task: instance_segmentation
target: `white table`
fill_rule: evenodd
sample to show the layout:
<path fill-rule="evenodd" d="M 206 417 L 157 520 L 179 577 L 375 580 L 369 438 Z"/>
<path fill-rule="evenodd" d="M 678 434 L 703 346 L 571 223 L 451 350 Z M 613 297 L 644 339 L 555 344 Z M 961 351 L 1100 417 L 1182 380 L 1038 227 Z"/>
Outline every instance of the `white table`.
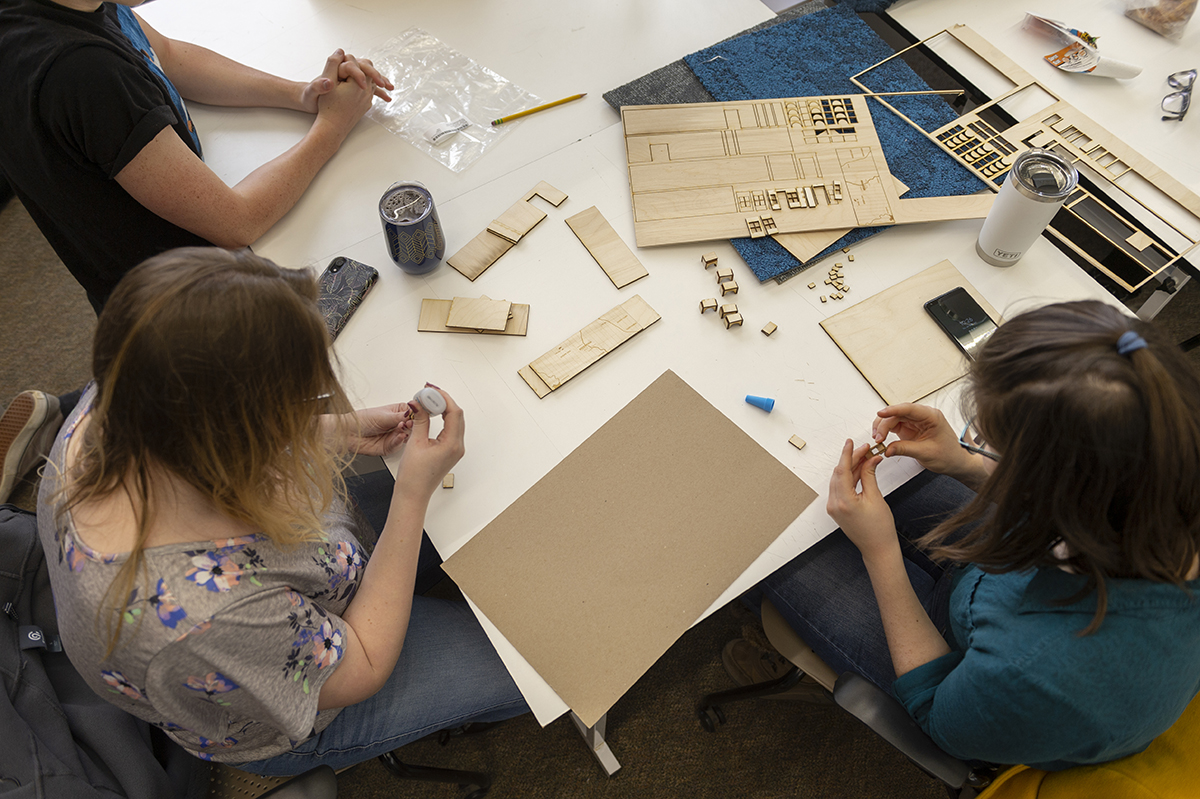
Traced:
<path fill-rule="evenodd" d="M 705 613 L 713 612 L 834 529 L 823 508 L 828 476 L 847 435 L 864 442 L 880 399 L 817 324 L 850 303 L 820 303 L 804 279 L 759 285 L 726 242 L 635 250 L 651 276 L 617 292 L 562 220 L 595 204 L 628 244 L 634 239 L 620 118 L 600 94 L 771 16 L 760 0 L 615 0 L 603 4 L 549 0 L 483 4 L 458 0 L 419 4 L 382 0 L 267 0 L 249 5 L 209 0 L 202 20 L 192 4 L 161 0 L 140 12 L 166 35 L 190 39 L 260 68 L 293 77 L 312 76 L 335 46 L 363 54 L 407 27 L 417 26 L 544 99 L 589 91 L 585 100 L 531 117 L 477 163 L 456 175 L 370 121 L 361 123 L 293 211 L 254 247 L 285 266 L 322 265 L 338 254 L 376 265 L 383 277 L 336 344 L 346 387 L 359 404 L 372 405 L 406 399 L 427 380 L 447 390 L 464 408 L 468 422 L 467 456 L 455 469 L 457 487 L 434 496 L 426 526 L 444 557 L 448 557 L 666 369 L 672 369 L 821 495 Z M 1157 108 L 1167 73 L 1192 66 L 1183 55 L 1196 52 L 1194 29 L 1181 45 L 1169 43 L 1106 8 L 1094 11 L 1083 0 L 1053 2 L 1043 12 L 1102 34 L 1116 56 L 1148 66 L 1139 79 L 1122 83 L 1056 73 L 1015 28 L 1024 12 L 950 0 L 904 0 L 893 12 L 913 32 L 923 36 L 960 21 L 985 31 L 1014 59 L 1088 114 L 1165 166 L 1194 190 L 1200 189 L 1200 164 L 1193 143 L 1200 111 L 1181 124 L 1159 122 Z M 845 271 L 853 303 L 947 258 L 1006 316 L 1032 304 L 1064 299 L 1116 301 L 1043 239 L 1016 266 L 999 270 L 980 261 L 973 248 L 980 221 L 901 226 L 856 245 Z M 452 254 L 542 179 L 571 196 L 529 235 L 472 284 L 445 265 L 422 279 L 408 276 L 391 266 L 375 209 L 383 189 L 398 179 L 419 179 L 432 190 Z M 558 391 L 539 401 L 516 371 L 633 293 L 640 293 L 663 319 Z M 230 183 L 295 142 L 309 123 L 301 114 L 192 107 L 210 165 Z M 529 331 L 525 338 L 417 333 L 421 298 L 482 295 L 531 304 Z M 698 312 L 698 298 L 714 295 L 713 276 L 699 265 L 700 253 L 714 249 L 736 272 L 746 326 L 729 330 Z M 547 723 L 568 709 L 486 619 L 481 619 L 540 722 Z M 880 480 L 888 491 L 916 472 L 914 462 L 893 458 L 880 467 Z M 585 732 L 610 773 L 616 766 L 599 729 Z M 743 402 L 748 392 L 777 399 L 769 416 Z M 954 386 L 928 399 L 956 418 Z M 758 331 L 769 320 L 780 327 L 769 340 Z M 787 442 L 795 433 L 809 442 L 801 452 Z"/>

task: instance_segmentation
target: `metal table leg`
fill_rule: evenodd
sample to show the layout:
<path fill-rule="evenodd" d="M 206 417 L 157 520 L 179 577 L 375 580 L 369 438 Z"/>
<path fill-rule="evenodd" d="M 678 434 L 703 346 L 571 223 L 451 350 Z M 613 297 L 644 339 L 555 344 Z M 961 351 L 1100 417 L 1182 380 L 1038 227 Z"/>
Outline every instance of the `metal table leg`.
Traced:
<path fill-rule="evenodd" d="M 571 719 L 603 769 L 610 776 L 619 769 L 620 765 L 604 738 L 607 715 L 602 716 L 593 727 L 588 728 L 572 710 L 570 714 Z"/>

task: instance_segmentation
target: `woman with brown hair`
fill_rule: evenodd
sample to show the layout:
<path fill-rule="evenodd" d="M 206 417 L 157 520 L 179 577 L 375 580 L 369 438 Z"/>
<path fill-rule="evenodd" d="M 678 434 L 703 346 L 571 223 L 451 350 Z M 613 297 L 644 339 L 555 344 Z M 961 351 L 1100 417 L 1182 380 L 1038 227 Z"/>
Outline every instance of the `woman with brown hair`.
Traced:
<path fill-rule="evenodd" d="M 961 759 L 1025 764 L 1048 770 L 1111 760 L 1142 750 L 1178 718 L 1200 687 L 1200 421 L 1200 376 L 1178 347 L 1158 329 L 1096 301 L 1050 305 L 1020 315 L 1001 326 L 970 368 L 961 436 L 934 408 L 907 403 L 883 408 L 873 423 L 875 443 L 896 434 L 885 455 L 914 457 L 927 471 L 884 499 L 875 480 L 879 457 L 847 441 L 831 480 L 827 511 L 842 528 L 757 586 L 753 600 L 765 594 L 811 647 L 837 672 L 856 671 L 894 694 L 940 747 Z M 725 656 L 733 674 L 744 682 L 754 654 L 745 642 L 731 642 Z"/>
<path fill-rule="evenodd" d="M 352 412 L 334 373 L 312 274 L 282 269 L 246 251 L 194 248 L 169 251 L 136 267 L 121 283 L 99 319 L 94 348 L 94 381 L 62 428 L 43 478 L 38 513 L 65 649 L 75 667 L 97 693 L 159 728 L 196 755 L 265 774 L 294 774 L 325 762 L 337 769 L 378 755 L 443 727 L 508 718 L 528 709 L 466 604 L 414 596 L 425 511 L 434 489 L 465 450 L 463 412 L 447 394 L 442 432 L 431 437 L 429 414 L 415 402 Z M 370 558 L 362 545 L 376 537 L 347 500 L 340 470 L 354 453 L 387 455 L 403 447 L 390 504 Z"/>

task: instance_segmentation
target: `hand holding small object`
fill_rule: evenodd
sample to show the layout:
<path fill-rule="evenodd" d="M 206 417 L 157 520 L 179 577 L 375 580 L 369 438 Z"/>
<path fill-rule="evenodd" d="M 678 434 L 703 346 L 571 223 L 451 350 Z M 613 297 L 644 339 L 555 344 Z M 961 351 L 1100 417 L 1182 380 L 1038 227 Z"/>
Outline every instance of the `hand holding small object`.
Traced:
<path fill-rule="evenodd" d="M 899 545 L 893 515 L 877 484 L 875 470 L 883 456 L 869 454 L 868 445 L 854 446 L 852 440 L 846 440 L 838 463 L 831 477 L 826 511 L 860 551 L 866 560 L 889 553 Z M 860 483 L 862 491 L 857 490 Z"/>
<path fill-rule="evenodd" d="M 427 383 L 425 387 L 419 390 L 414 396 L 413 401 L 419 404 L 428 413 L 432 416 L 442 415 L 448 407 L 445 399 L 437 388 Z"/>

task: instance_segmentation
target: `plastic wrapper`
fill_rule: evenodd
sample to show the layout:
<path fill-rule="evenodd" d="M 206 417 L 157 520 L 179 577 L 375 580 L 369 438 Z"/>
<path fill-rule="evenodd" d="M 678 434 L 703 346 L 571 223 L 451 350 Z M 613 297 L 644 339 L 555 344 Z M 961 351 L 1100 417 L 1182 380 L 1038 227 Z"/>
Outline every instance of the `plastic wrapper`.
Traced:
<path fill-rule="evenodd" d="M 455 172 L 465 169 L 520 123 L 491 127 L 492 120 L 539 104 L 540 100 L 501 76 L 449 47 L 435 37 L 418 28 L 410 28 L 368 55 L 376 68 L 395 85 L 390 104 L 377 99 L 366 116 L 384 127 Z"/>
<path fill-rule="evenodd" d="M 1045 61 L 1064 71 L 1101 77 L 1110 77 L 1124 79 L 1135 77 L 1141 73 L 1143 68 L 1099 54 L 1097 46 L 1097 38 L 1084 31 L 1072 28 L 1061 22 L 1027 13 L 1023 25 L 1025 29 L 1047 36 L 1063 47 L 1057 51 L 1043 57 Z"/>
<path fill-rule="evenodd" d="M 1177 39 L 1182 37 L 1185 28 L 1197 7 L 1197 0 L 1126 0 L 1126 16 L 1168 38 Z"/>

